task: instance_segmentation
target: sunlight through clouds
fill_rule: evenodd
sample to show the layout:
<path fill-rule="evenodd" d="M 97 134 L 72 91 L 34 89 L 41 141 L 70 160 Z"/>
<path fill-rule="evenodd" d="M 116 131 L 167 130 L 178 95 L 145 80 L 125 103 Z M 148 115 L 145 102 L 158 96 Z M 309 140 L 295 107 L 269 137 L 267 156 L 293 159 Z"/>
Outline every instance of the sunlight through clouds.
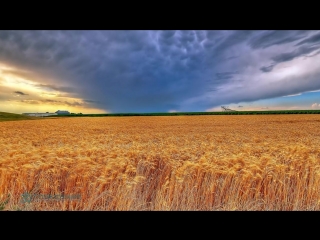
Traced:
<path fill-rule="evenodd" d="M 68 97 L 68 93 L 50 88 L 50 85 L 44 85 L 32 80 L 23 78 L 14 72 L 27 73 L 31 73 L 29 72 L 14 68 L 0 63 L 0 75 L 1 77 L 0 86 L 2 90 L 0 94 L 0 102 L 3 102 L 1 109 L 2 111 L 15 112 L 17 113 L 41 111 L 54 111 L 67 108 L 74 112 L 84 112 L 97 113 L 95 112 L 105 113 L 106 111 L 90 107 L 90 103 L 80 98 Z"/>

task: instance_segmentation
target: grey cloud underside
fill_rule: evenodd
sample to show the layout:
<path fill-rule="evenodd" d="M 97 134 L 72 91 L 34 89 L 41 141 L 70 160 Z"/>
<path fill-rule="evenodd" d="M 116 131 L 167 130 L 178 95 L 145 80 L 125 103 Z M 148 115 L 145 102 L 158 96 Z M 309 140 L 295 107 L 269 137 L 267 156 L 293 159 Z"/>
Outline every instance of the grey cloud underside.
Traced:
<path fill-rule="evenodd" d="M 305 37 L 308 32 L 308 31 L 304 30 L 296 31 L 284 31 L 277 30 L 273 31 L 266 31 L 259 34 L 248 41 L 248 44 L 254 49 L 263 48 L 267 48 L 275 45 L 279 45 L 294 42 L 301 39 Z"/>
<path fill-rule="evenodd" d="M 24 99 L 26 100 L 20 100 L 19 102 L 30 104 L 36 104 L 34 105 L 41 104 L 48 104 L 59 105 L 63 105 L 73 107 L 77 107 L 84 106 L 84 104 L 80 102 L 75 101 L 75 102 L 64 101 L 60 101 L 48 99 L 40 100 L 28 99 Z"/>
<path fill-rule="evenodd" d="M 19 95 L 29 95 L 25 93 L 20 91 L 15 91 L 14 93 L 18 94 Z"/>
<path fill-rule="evenodd" d="M 270 59 L 274 62 L 270 65 L 261 67 L 260 70 L 263 72 L 271 72 L 276 65 L 283 62 L 287 62 L 299 57 L 313 57 L 319 54 L 320 52 L 320 33 L 319 33 L 312 35 L 294 45 L 298 47 L 291 51 L 278 54 Z M 294 41 L 301 39 L 301 35 L 298 34 L 297 36 L 291 36 L 290 39 Z M 308 56 L 307 54 L 313 53 L 311 52 L 316 52 Z M 289 38 L 286 39 L 289 40 Z"/>
<path fill-rule="evenodd" d="M 215 80 L 222 80 L 229 79 L 233 78 L 234 75 L 238 73 L 239 72 L 234 71 L 236 72 L 219 72 L 215 74 L 216 78 L 213 79 Z"/>
<path fill-rule="evenodd" d="M 310 37 L 303 40 L 297 43 L 296 46 L 298 46 L 306 43 L 311 44 L 319 44 L 320 42 L 320 32 L 316 34 L 315 34 Z"/>
<path fill-rule="evenodd" d="M 312 52 L 320 48 L 320 46 L 314 46 L 310 47 L 301 47 L 298 49 L 291 52 L 283 53 L 276 56 L 271 59 L 276 63 L 286 62 L 289 61 L 293 60 L 293 59 L 298 57 L 303 56 Z"/>
<path fill-rule="evenodd" d="M 98 107 L 113 112 L 156 112 L 174 110 L 195 110 L 202 111 L 204 107 L 218 105 L 221 101 L 208 101 L 209 104 L 200 104 L 196 106 L 184 104 L 190 99 L 205 95 L 211 91 L 213 95 L 218 94 L 222 86 L 237 84 L 247 80 L 241 76 L 250 66 L 267 73 L 273 71 L 275 65 L 309 54 L 309 58 L 317 50 L 318 32 L 312 31 L 0 31 L 0 62 L 5 62 L 31 71 L 42 77 L 37 87 L 70 93 L 75 93 L 82 97 L 87 104 L 93 107 Z M 222 101 L 226 102 L 246 98 L 254 100 L 261 97 L 260 91 L 268 96 L 273 95 L 257 89 L 258 94 L 249 94 L 247 90 L 243 95 L 237 93 Z M 266 51 L 278 46 L 285 46 L 282 51 L 272 55 L 268 58 L 261 56 L 255 57 L 255 53 L 262 50 Z"/>
<path fill-rule="evenodd" d="M 263 72 L 271 72 L 276 65 L 280 63 L 285 62 L 291 61 L 296 58 L 304 56 L 305 57 L 313 57 L 319 54 L 320 52 L 320 51 L 318 51 L 310 56 L 307 55 L 319 49 L 320 49 L 320 45 L 315 45 L 317 46 L 303 46 L 290 52 L 287 52 L 279 54 L 271 58 L 271 59 L 273 62 L 272 64 L 268 66 L 264 66 L 259 69 Z"/>
<path fill-rule="evenodd" d="M 271 72 L 273 69 L 275 65 L 276 64 L 271 64 L 271 65 L 262 67 L 259 69 L 263 72 Z"/>
<path fill-rule="evenodd" d="M 192 108 L 200 107 L 204 108 L 208 108 L 213 105 L 219 106 L 228 103 L 232 103 L 236 104 L 242 102 L 249 102 L 257 100 L 265 99 L 269 99 L 289 95 L 298 94 L 302 92 L 306 92 L 311 91 L 315 89 L 320 89 L 319 72 L 317 74 L 311 73 L 304 75 L 302 85 L 301 82 L 301 78 L 298 76 L 288 77 L 277 83 L 264 83 L 259 85 L 251 86 L 246 86 L 244 95 L 242 91 L 235 91 L 225 92 L 219 95 L 213 95 L 201 98 L 188 106 Z"/>
<path fill-rule="evenodd" d="M 83 101 L 89 103 L 95 103 L 99 101 L 89 100 L 84 99 Z"/>

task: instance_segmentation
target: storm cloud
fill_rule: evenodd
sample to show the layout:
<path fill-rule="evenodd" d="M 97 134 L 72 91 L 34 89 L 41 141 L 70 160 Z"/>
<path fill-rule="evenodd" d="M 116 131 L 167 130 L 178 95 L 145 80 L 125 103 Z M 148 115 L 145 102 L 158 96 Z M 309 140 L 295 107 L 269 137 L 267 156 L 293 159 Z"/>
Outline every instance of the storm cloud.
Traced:
<path fill-rule="evenodd" d="M 310 53 L 314 51 L 319 49 L 320 47 L 320 46 L 313 46 L 311 47 L 302 47 L 296 50 L 290 52 L 284 53 L 277 55 L 271 59 L 276 63 L 279 63 L 293 60 L 293 59 Z"/>
<path fill-rule="evenodd" d="M 278 45 L 282 45 L 288 43 L 294 42 L 301 39 L 305 38 L 308 31 L 302 30 L 304 31 L 286 31 L 274 30 L 272 31 L 261 31 L 261 33 L 252 38 L 248 41 L 249 45 L 254 49 L 272 47 L 270 46 Z"/>
<path fill-rule="evenodd" d="M 298 46 L 306 43 L 311 44 L 319 44 L 320 42 L 320 33 L 319 33 L 312 35 L 312 36 L 301 41 L 296 44 L 296 46 Z"/>
<path fill-rule="evenodd" d="M 36 75 L 34 87 L 79 96 L 84 99 L 83 102 L 63 102 L 56 100 L 50 100 L 52 104 L 58 103 L 66 105 L 71 104 L 86 105 L 112 112 L 156 112 L 179 111 L 202 111 L 219 105 L 277 97 L 320 89 L 319 79 L 320 69 L 319 64 L 320 36 L 319 31 L 229 31 L 180 30 L 160 31 L 147 30 L 91 31 L 52 31 L 0 31 L 0 62 L 21 69 L 20 75 L 31 80 Z M 284 69 L 305 66 L 301 69 L 295 70 L 294 75 Z M 34 100 L 33 104 L 40 104 L 44 101 Z"/>
<path fill-rule="evenodd" d="M 63 101 L 59 101 L 50 99 L 39 100 L 27 99 L 26 100 L 22 100 L 19 102 L 30 104 L 52 104 L 57 105 L 74 106 L 83 106 L 83 103 L 74 101 L 74 102 Z"/>
<path fill-rule="evenodd" d="M 18 94 L 19 95 L 29 95 L 25 93 L 20 91 L 15 91 L 14 93 Z"/>
<path fill-rule="evenodd" d="M 269 66 L 265 66 L 260 68 L 261 71 L 264 72 L 268 72 L 272 71 L 275 65 L 276 64 L 272 64 Z"/>

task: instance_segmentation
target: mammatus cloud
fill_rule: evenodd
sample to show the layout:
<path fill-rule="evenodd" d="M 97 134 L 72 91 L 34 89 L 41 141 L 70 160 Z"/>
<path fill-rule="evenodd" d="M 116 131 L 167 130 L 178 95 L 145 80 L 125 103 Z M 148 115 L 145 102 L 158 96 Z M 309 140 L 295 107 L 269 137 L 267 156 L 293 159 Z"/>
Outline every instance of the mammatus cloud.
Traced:
<path fill-rule="evenodd" d="M 63 104 L 67 106 L 89 106 L 112 112 L 167 112 L 172 110 L 179 111 L 203 111 L 216 106 L 253 101 L 270 98 L 294 95 L 307 91 L 319 90 L 320 60 L 320 31 L 205 31 L 201 30 L 197 31 L 182 30 L 172 31 L 76 31 L 0 31 L 0 74 L 10 76 L 11 81 L 17 83 L 22 79 L 34 80 L 24 84 L 31 89 L 17 88 L 20 92 L 29 94 L 23 103 L 36 105 L 47 104 Z M 33 88 L 43 92 L 41 97 L 34 97 Z M 79 100 L 56 99 L 59 97 L 72 97 Z M 1 62 L 9 67 L 1 67 Z"/>

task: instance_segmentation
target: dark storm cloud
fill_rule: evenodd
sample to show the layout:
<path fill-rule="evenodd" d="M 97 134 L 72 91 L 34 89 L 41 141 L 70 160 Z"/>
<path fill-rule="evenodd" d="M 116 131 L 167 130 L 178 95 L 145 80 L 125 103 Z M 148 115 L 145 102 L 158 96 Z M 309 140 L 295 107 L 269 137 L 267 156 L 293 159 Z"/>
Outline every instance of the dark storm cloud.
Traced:
<path fill-rule="evenodd" d="M 316 50 L 317 32 L 311 31 L 197 31 L 186 30 L 164 31 L 78 31 L 0 31 L 0 64 L 5 63 L 37 74 L 37 79 L 35 87 L 64 92 L 70 94 L 77 94 L 84 100 L 82 104 L 86 103 L 112 112 L 159 112 L 173 110 L 197 110 L 202 111 L 204 107 L 214 106 L 223 101 L 227 104 L 231 101 L 246 99 L 256 99 L 269 96 L 264 89 L 256 89 L 253 94 L 247 90 L 237 91 L 227 99 L 221 98 L 222 100 L 208 101 L 208 104 L 188 105 L 188 100 L 203 96 L 209 93 L 217 96 L 226 88 L 244 85 L 252 80 L 254 74 L 249 71 L 270 72 L 275 65 L 307 54 L 311 54 Z M 284 46 L 281 51 L 272 50 L 271 46 Z M 287 94 L 295 94 L 294 89 Z M 294 47 L 287 44 L 300 44 Z M 269 52 L 261 54 L 261 50 Z M 270 59 L 275 62 L 270 64 Z"/>
<path fill-rule="evenodd" d="M 220 44 L 217 47 L 221 48 L 222 50 L 226 47 L 230 47 L 234 45 L 238 44 L 249 39 L 256 31 L 250 30 L 246 30 L 244 31 L 235 31 L 228 35 L 228 37 L 224 38 L 226 39 L 220 38 L 221 40 Z"/>
<path fill-rule="evenodd" d="M 253 38 L 248 41 L 248 43 L 253 49 L 270 47 L 274 45 L 279 45 L 293 42 L 301 39 L 305 37 L 308 31 L 303 30 L 301 31 L 287 31 L 273 30 L 275 31 L 270 31 L 262 32 Z"/>
<path fill-rule="evenodd" d="M 234 71 L 235 72 L 219 72 L 215 73 L 213 78 L 209 80 L 211 82 L 210 87 L 210 91 L 215 91 L 219 90 L 220 87 L 218 86 L 221 84 L 226 84 L 232 80 L 238 72 Z"/>
<path fill-rule="evenodd" d="M 204 108 L 208 108 L 213 105 L 218 106 L 223 105 L 227 103 L 231 103 L 248 102 L 265 99 L 269 99 L 278 97 L 291 95 L 298 94 L 302 92 L 308 92 L 316 89 L 320 89 L 319 73 L 311 72 L 303 75 L 303 81 L 301 81 L 301 76 L 298 75 L 286 77 L 277 82 L 271 84 L 268 82 L 262 82 L 255 85 L 248 85 L 243 89 L 240 88 L 222 92 L 218 95 L 205 95 L 200 98 L 193 101 L 188 104 L 190 108 L 200 107 Z"/>
<path fill-rule="evenodd" d="M 220 80 L 229 79 L 233 78 L 234 75 L 238 73 L 239 72 L 218 72 L 220 73 L 216 73 L 216 78 L 214 79 Z"/>
<path fill-rule="evenodd" d="M 288 52 L 280 54 L 272 58 L 272 59 L 275 63 L 279 63 L 293 60 L 293 59 L 301 56 L 305 56 L 305 55 L 310 53 L 320 48 L 320 46 L 312 46 L 310 47 L 301 47 L 291 52 Z"/>
<path fill-rule="evenodd" d="M 316 34 L 315 34 L 308 38 L 304 40 L 303 40 L 296 44 L 296 46 L 297 46 L 307 43 L 309 44 L 318 43 L 319 45 L 320 41 L 320 33 Z"/>
<path fill-rule="evenodd" d="M 29 95 L 25 93 L 20 91 L 15 91 L 14 93 L 18 94 L 19 95 Z"/>
<path fill-rule="evenodd" d="M 306 56 L 307 57 L 313 57 L 319 54 L 320 54 L 320 50 L 310 55 Z"/>
<path fill-rule="evenodd" d="M 232 57 L 228 57 L 224 59 L 221 60 L 229 60 L 234 59 L 240 57 L 238 56 L 230 56 Z"/>
<path fill-rule="evenodd" d="M 276 64 L 271 64 L 271 65 L 262 67 L 259 69 L 263 72 L 268 72 L 272 71 L 275 65 Z"/>
<path fill-rule="evenodd" d="M 260 68 L 261 71 L 264 72 L 268 72 L 272 71 L 275 66 L 280 63 L 285 62 L 291 61 L 296 58 L 303 56 L 308 57 L 312 57 L 320 53 L 320 51 L 319 51 L 314 54 L 310 56 L 307 56 L 307 54 L 311 53 L 319 49 L 320 49 L 320 45 L 316 45 L 318 46 L 302 46 L 290 52 L 287 52 L 279 54 L 271 58 L 273 60 L 273 64 L 272 64 L 269 66 L 265 66 Z"/>

